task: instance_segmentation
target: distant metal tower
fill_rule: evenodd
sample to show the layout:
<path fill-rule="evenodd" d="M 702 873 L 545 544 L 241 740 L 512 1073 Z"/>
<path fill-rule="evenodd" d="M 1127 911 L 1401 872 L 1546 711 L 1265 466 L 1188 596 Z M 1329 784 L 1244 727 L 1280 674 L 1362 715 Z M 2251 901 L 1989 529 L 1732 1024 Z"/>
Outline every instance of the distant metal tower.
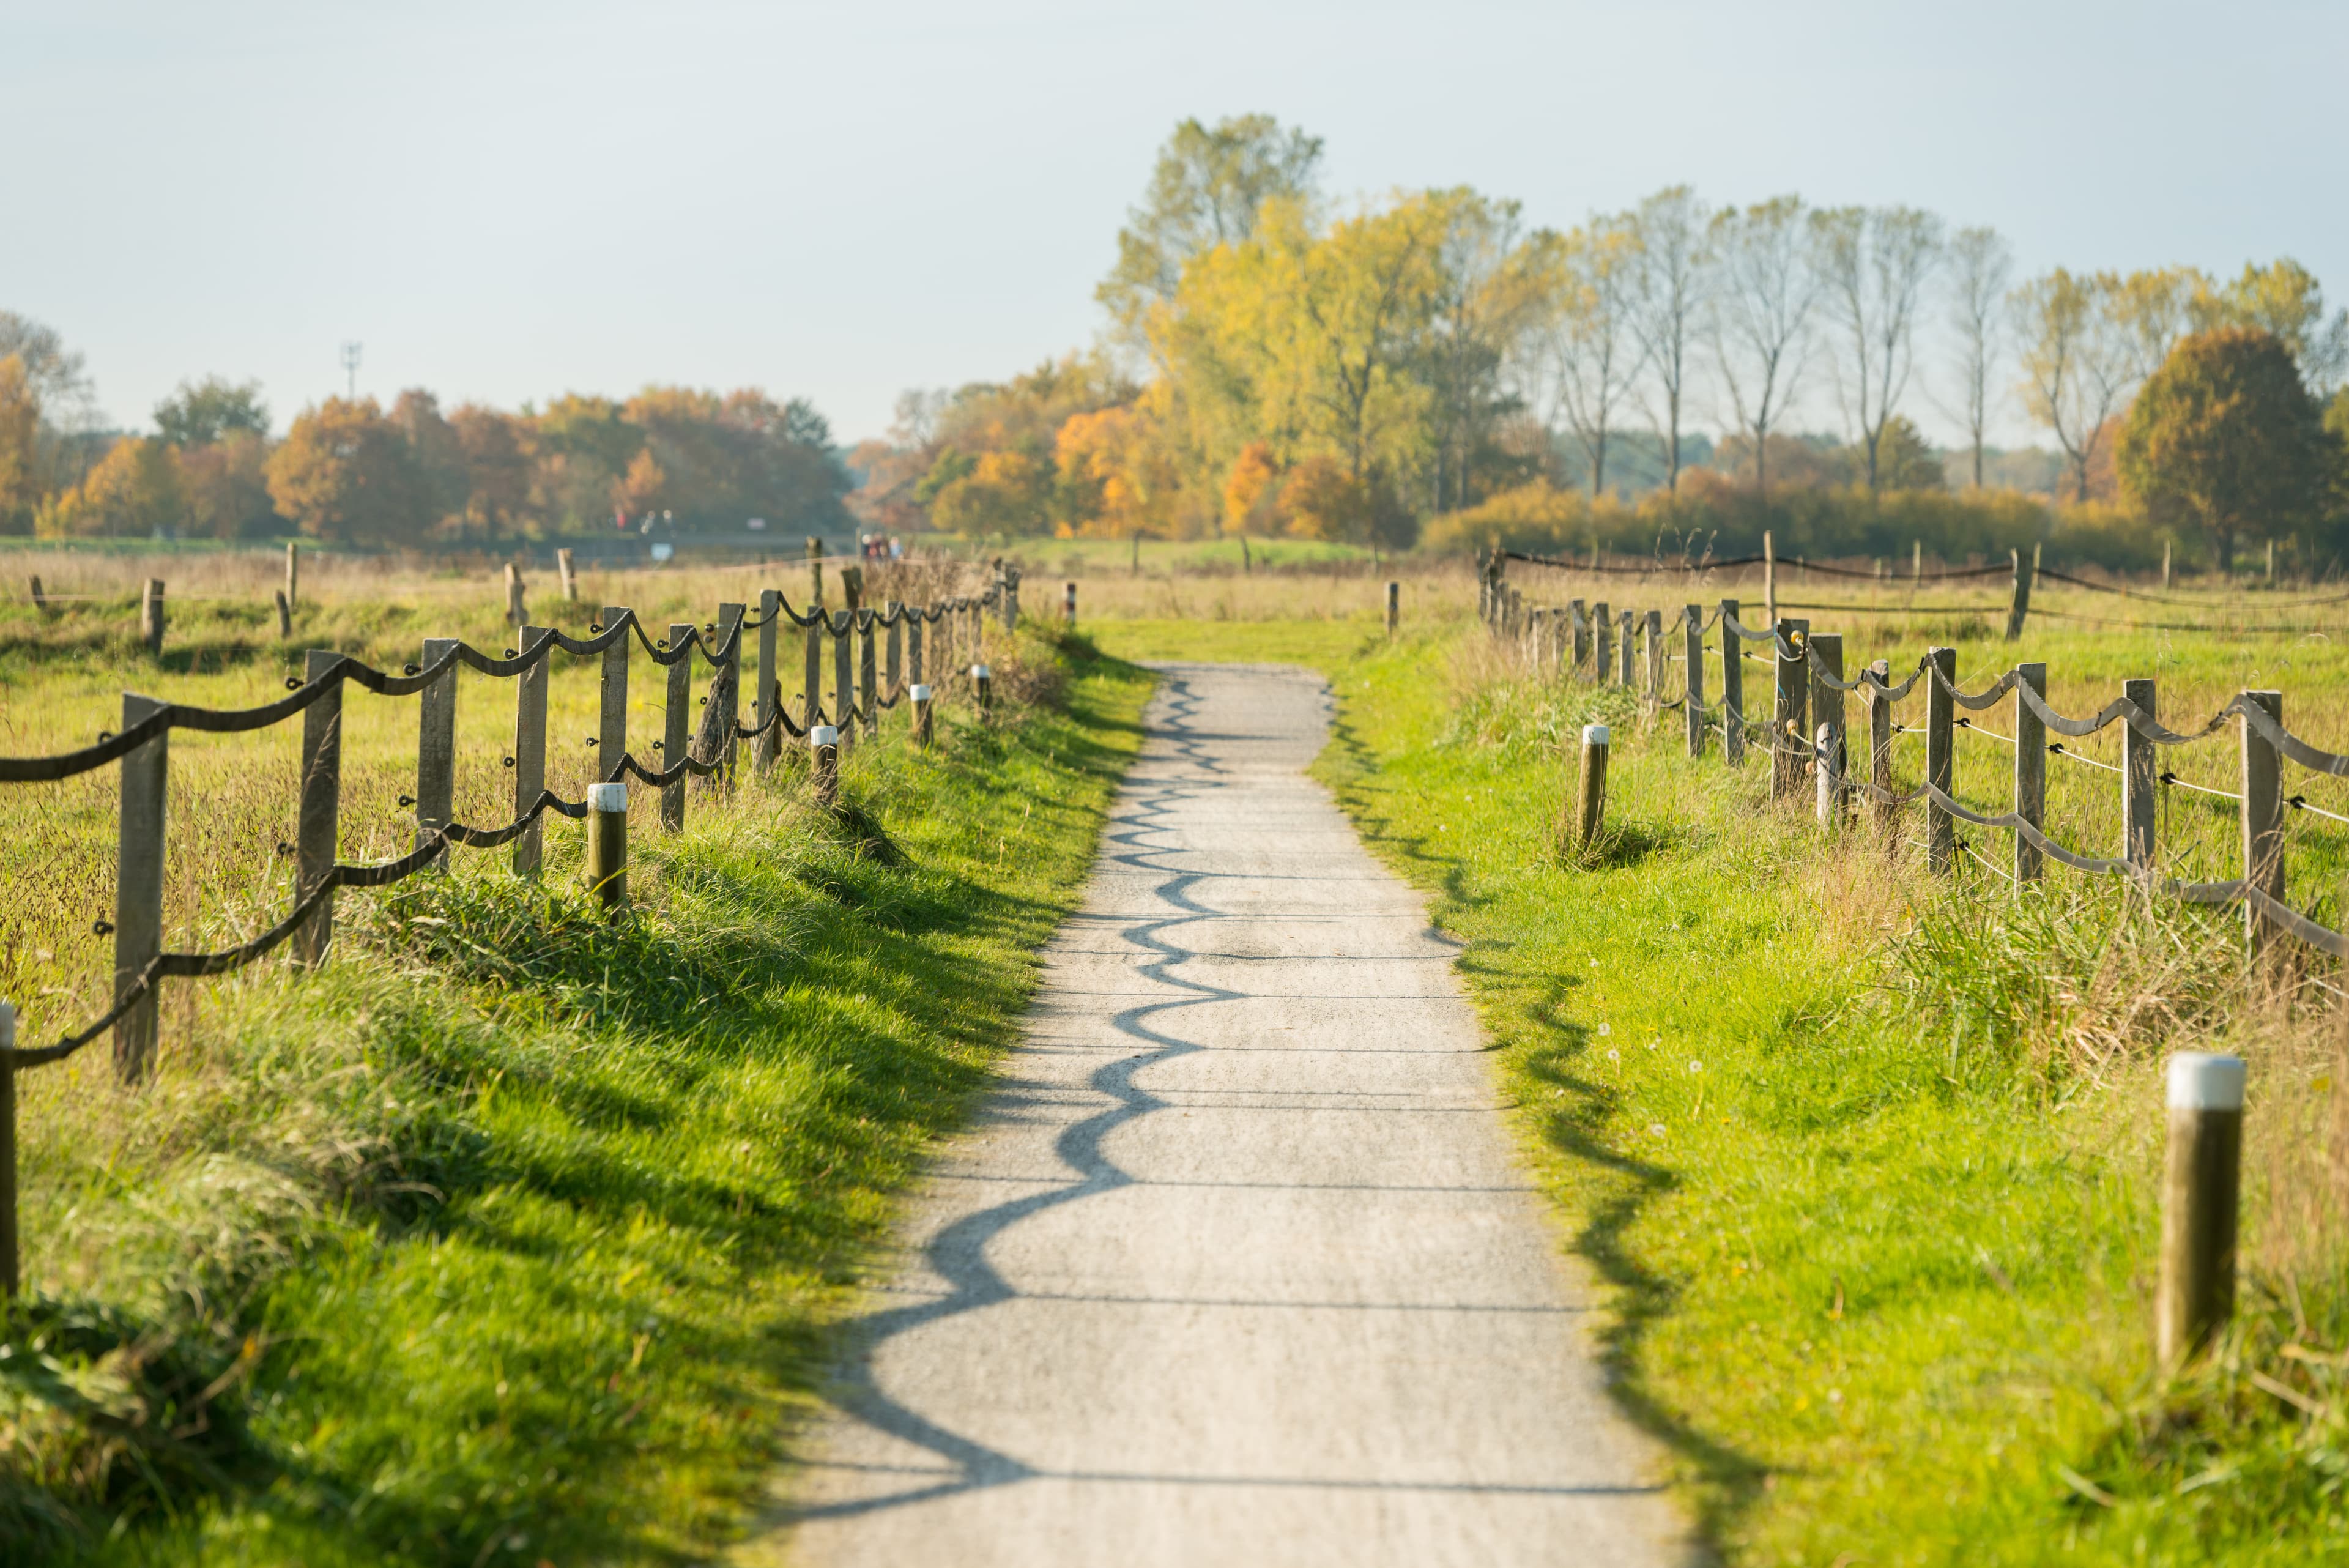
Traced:
<path fill-rule="evenodd" d="M 356 373 L 361 363 L 362 345 L 358 340 L 343 342 L 340 350 L 340 361 L 347 373 L 347 395 L 350 400 L 356 401 Z"/>

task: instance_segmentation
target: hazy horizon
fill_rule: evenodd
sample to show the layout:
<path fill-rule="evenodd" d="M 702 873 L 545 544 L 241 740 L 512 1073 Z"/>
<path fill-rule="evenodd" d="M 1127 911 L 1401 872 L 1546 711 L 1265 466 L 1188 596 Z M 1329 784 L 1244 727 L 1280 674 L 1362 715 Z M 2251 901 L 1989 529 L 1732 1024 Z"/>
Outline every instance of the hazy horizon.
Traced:
<path fill-rule="evenodd" d="M 2275 2 L 2238 8 L 2213 37 L 2207 7 L 1981 6 L 1958 30 L 1857 5 L 1453 7 L 1434 36 L 1423 9 L 1209 5 L 1182 15 L 1041 4 L 849 14 L 694 4 L 640 17 L 605 6 L 321 14 L 297 5 L 8 7 L 0 125 L 26 152 L 0 178 L 13 225 L 0 305 L 47 323 L 84 355 L 106 420 L 135 429 L 183 379 L 259 379 L 277 425 L 344 386 L 339 345 L 365 344 L 358 391 L 388 400 L 404 386 L 510 408 L 571 390 L 624 396 L 648 382 L 747 386 L 813 400 L 844 444 L 882 431 L 901 390 L 998 379 L 1092 341 L 1102 321 L 1092 296 L 1160 143 L 1179 119 L 1264 110 L 1327 140 L 1327 187 L 1341 197 L 1461 182 L 1523 201 L 1528 223 L 1564 226 L 1679 182 L 1718 202 L 1796 191 L 1816 202 L 1908 202 L 2008 234 L 2021 276 L 2046 269 L 2197 265 L 2220 274 L 2289 254 L 2349 300 L 2349 213 L 2313 199 L 2333 174 L 2324 93 L 2349 47 L 2349 9 Z M 1905 404 L 1930 434 L 1952 435 L 1925 384 Z M 1833 407 L 1815 395 L 1800 423 L 1833 429 Z M 2009 410 L 2004 441 L 2038 440 Z"/>

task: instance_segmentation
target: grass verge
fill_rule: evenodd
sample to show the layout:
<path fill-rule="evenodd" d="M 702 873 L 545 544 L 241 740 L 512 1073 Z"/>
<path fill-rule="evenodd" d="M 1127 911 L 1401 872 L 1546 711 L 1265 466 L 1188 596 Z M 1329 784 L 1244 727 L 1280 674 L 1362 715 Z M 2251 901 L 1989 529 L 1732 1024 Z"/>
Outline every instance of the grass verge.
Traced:
<path fill-rule="evenodd" d="M 943 715 L 940 747 L 925 757 L 892 739 L 858 748 L 845 772 L 854 815 L 817 815 L 786 777 L 724 802 L 696 793 L 682 836 L 637 835 L 635 918 L 610 927 L 573 893 L 576 830 L 553 832 L 544 884 L 516 885 L 490 856 L 460 860 L 457 875 L 345 902 L 335 962 L 306 979 L 273 965 L 169 1002 L 160 1080 L 136 1096 L 112 1088 L 98 1060 L 24 1079 L 28 1294 L 0 1337 L 0 1558 L 121 1563 L 669 1562 L 698 1557 L 727 1539 L 758 1496 L 857 1266 L 930 1137 L 953 1123 L 1018 1025 L 1040 947 L 1077 896 L 1114 784 L 1136 745 L 1148 677 L 1080 641 L 1028 636 L 1019 655 L 1061 698 L 982 730 Z"/>

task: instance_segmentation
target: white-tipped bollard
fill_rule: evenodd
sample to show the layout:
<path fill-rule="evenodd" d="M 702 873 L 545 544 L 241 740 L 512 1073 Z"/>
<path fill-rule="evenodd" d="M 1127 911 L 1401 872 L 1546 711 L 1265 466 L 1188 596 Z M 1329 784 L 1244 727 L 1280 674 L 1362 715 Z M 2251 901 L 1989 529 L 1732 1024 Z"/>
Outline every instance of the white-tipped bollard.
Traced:
<path fill-rule="evenodd" d="M 835 725 L 821 724 L 810 729 L 808 735 L 812 752 L 814 794 L 817 804 L 827 808 L 835 807 L 838 798 L 839 767 L 839 730 Z"/>
<path fill-rule="evenodd" d="M 586 882 L 611 915 L 616 917 L 627 908 L 626 880 L 628 799 L 626 783 L 616 781 L 589 784 L 586 794 Z"/>
<path fill-rule="evenodd" d="M 1581 734 L 1581 762 L 1576 847 L 1588 847 L 1596 841 L 1603 823 L 1607 767 L 1610 739 L 1609 728 L 1602 724 L 1585 725 Z"/>
<path fill-rule="evenodd" d="M 19 1251 L 17 1231 L 16 1069 L 12 1062 L 0 1062 L 0 1297 L 14 1298 L 19 1290 Z M 14 1002 L 0 999 L 0 1051 L 13 1052 L 16 1045 L 16 1016 Z"/>
<path fill-rule="evenodd" d="M 917 745 L 926 750 L 931 746 L 933 740 L 933 706 L 932 689 L 927 683 L 916 683 L 911 686 L 909 694 L 913 704 L 913 730 Z"/>
<path fill-rule="evenodd" d="M 2239 1056 L 2181 1052 L 2169 1059 L 2167 1076 L 2168 1146 L 2163 1193 L 2160 1269 L 2157 1303 L 2157 1355 L 2165 1368 L 2174 1369 L 2203 1350 L 2231 1316 L 2234 1298 L 2241 1127 L 2246 1065 Z"/>
<path fill-rule="evenodd" d="M 1074 581 L 1065 583 L 1063 612 L 1065 624 L 1072 629 L 1076 623 L 1077 585 Z"/>
<path fill-rule="evenodd" d="M 991 714 L 991 677 L 988 666 L 983 663 L 977 663 L 971 666 L 970 672 L 974 683 L 978 706 L 983 718 Z"/>

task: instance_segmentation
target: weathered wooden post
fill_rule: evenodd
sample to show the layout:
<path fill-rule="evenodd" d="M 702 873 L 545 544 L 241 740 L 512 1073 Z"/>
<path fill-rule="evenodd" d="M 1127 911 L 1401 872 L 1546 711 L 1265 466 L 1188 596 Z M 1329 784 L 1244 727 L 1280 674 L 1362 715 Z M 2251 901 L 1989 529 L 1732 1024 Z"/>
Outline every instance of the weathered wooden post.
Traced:
<path fill-rule="evenodd" d="M 817 805 L 827 809 L 835 807 L 838 801 L 840 747 L 840 728 L 830 724 L 820 724 L 810 730 L 809 736 L 812 764 L 813 796 Z"/>
<path fill-rule="evenodd" d="M 1689 604 L 1683 606 L 1684 656 L 1686 674 L 1685 727 L 1688 755 L 1692 758 L 1702 757 L 1704 741 L 1704 652 L 1702 638 L 1703 621 L 1700 605 Z"/>
<path fill-rule="evenodd" d="M 1725 763 L 1733 766 L 1741 764 L 1747 742 L 1744 729 L 1743 659 L 1740 638 L 1733 628 L 1738 618 L 1739 600 L 1726 597 L 1720 602 L 1719 624 L 1721 628 L 1723 666 L 1723 701 L 1722 706 Z"/>
<path fill-rule="evenodd" d="M 908 689 L 913 706 L 913 724 L 914 737 L 919 749 L 926 751 L 933 745 L 933 701 L 932 688 L 926 683 L 916 682 Z"/>
<path fill-rule="evenodd" d="M 29 589 L 31 601 L 38 612 L 46 615 L 49 608 L 45 594 L 41 577 L 36 574 L 29 576 Z"/>
<path fill-rule="evenodd" d="M 1809 729 L 1806 720 L 1809 680 L 1805 652 L 1808 637 L 1807 619 L 1782 618 L 1773 623 L 1776 635 L 1774 665 L 1775 680 L 1772 736 L 1772 799 L 1785 798 L 1798 791 L 1805 773 L 1803 764 Z"/>
<path fill-rule="evenodd" d="M 2165 592 L 2169 591 L 2172 586 L 2172 542 L 2165 538 L 2162 568 L 2162 587 Z"/>
<path fill-rule="evenodd" d="M 1664 659 L 1661 612 L 1656 608 L 1646 611 L 1644 622 L 1646 701 L 1653 708 L 1661 703 L 1662 669 Z"/>
<path fill-rule="evenodd" d="M 895 701 L 903 696 L 903 640 L 906 623 L 912 617 L 912 612 L 898 601 L 889 600 L 885 607 L 888 628 L 884 674 L 885 690 Z"/>
<path fill-rule="evenodd" d="M 1876 790 L 1886 795 L 1892 793 L 1892 704 L 1886 693 L 1889 684 L 1889 662 L 1879 659 L 1869 666 L 1870 680 L 1868 690 L 1870 757 L 1869 778 Z M 1895 807 L 1880 797 L 1871 801 L 1871 814 L 1878 832 L 1889 840 L 1896 824 Z"/>
<path fill-rule="evenodd" d="M 1816 784 L 1816 813 L 1821 827 L 1839 828 L 1846 815 L 1846 718 L 1843 691 L 1829 682 L 1844 679 L 1843 641 L 1839 634 L 1819 633 L 1807 638 L 1809 688 L 1808 695 Z"/>
<path fill-rule="evenodd" d="M 719 645 L 727 649 L 726 656 L 718 662 L 709 692 L 706 698 L 707 714 L 703 727 L 709 761 L 719 763 L 719 771 L 707 780 L 709 786 L 730 794 L 734 786 L 740 739 L 738 734 L 742 664 L 741 628 L 747 606 L 740 602 L 722 602 L 717 607 L 716 635 Z"/>
<path fill-rule="evenodd" d="M 867 739 L 876 735 L 880 711 L 877 659 L 878 617 L 869 609 L 861 611 L 859 660 L 859 678 L 862 699 L 860 716 L 862 732 Z"/>
<path fill-rule="evenodd" d="M 1619 680 L 1622 687 L 1628 691 L 1633 688 L 1638 678 L 1635 672 L 1635 612 L 1626 609 L 1619 612 Z"/>
<path fill-rule="evenodd" d="M 161 653 L 165 631 L 165 583 L 160 579 L 150 578 L 145 583 L 141 598 L 140 636 L 151 658 Z"/>
<path fill-rule="evenodd" d="M 924 606 L 908 606 L 905 611 L 906 664 L 907 679 L 915 682 L 926 682 L 925 645 L 925 621 Z"/>
<path fill-rule="evenodd" d="M 2233 1308 L 2245 1065 L 2232 1055 L 2179 1053 L 2170 1057 L 2167 1075 L 2168 1140 L 2164 1175 L 2160 1257 L 2156 1327 L 2158 1358 L 2166 1371 L 2175 1371 L 2203 1350 L 2231 1316 Z"/>
<path fill-rule="evenodd" d="M 835 742 L 844 755 L 854 750 L 858 715 L 854 680 L 854 641 L 858 613 L 852 608 L 835 612 L 831 618 L 833 634 L 833 701 L 831 721 L 840 733 Z"/>
<path fill-rule="evenodd" d="M 118 1001 L 128 994 L 160 950 L 166 832 L 169 730 L 162 731 L 121 758 L 119 775 L 118 875 L 114 934 L 114 995 Z M 151 991 L 115 1023 L 113 1043 L 117 1074 L 125 1084 L 143 1080 L 156 1050 L 159 1001 Z M 122 724 L 125 732 L 169 706 L 162 701 L 131 693 L 122 694 Z"/>
<path fill-rule="evenodd" d="M 693 656 L 688 645 L 698 630 L 692 623 L 672 623 L 668 630 L 668 650 L 679 656 L 667 667 L 661 772 L 676 767 L 689 754 Z M 663 829 L 673 832 L 681 831 L 685 819 L 687 774 L 682 774 L 661 788 L 660 815 Z"/>
<path fill-rule="evenodd" d="M 458 666 L 452 659 L 448 668 L 423 689 L 419 697 L 419 742 L 415 804 L 418 847 L 450 825 L 453 812 L 453 781 L 458 691 Z M 429 669 L 460 645 L 455 639 L 425 639 L 422 647 L 422 666 Z M 445 867 L 450 859 L 445 844 L 435 863 Z"/>
<path fill-rule="evenodd" d="M 280 639 L 291 638 L 292 633 L 292 619 L 291 607 L 283 590 L 276 590 L 274 597 Z"/>
<path fill-rule="evenodd" d="M 1926 783 L 1946 795 L 1952 792 L 1954 773 L 1954 702 L 1950 691 L 1955 679 L 1956 649 L 1938 647 L 1928 649 L 1927 692 L 1927 751 Z M 1932 874 L 1947 874 L 1953 863 L 1955 849 L 1954 818 L 1944 805 L 1929 797 L 1926 803 L 1928 865 Z"/>
<path fill-rule="evenodd" d="M 0 1059 L 0 1299 L 14 1299 L 21 1289 L 18 1230 L 16 1068 L 12 1054 Z M 0 1054 L 11 1054 L 16 1050 L 16 1017 L 13 1002 L 0 999 Z"/>
<path fill-rule="evenodd" d="M 548 691 L 552 663 L 551 649 L 516 677 L 515 722 L 512 753 L 514 816 L 519 817 L 534 807 L 545 787 L 545 748 Z M 537 877 L 543 863 L 544 821 L 543 816 L 525 826 L 512 846 L 512 867 L 516 877 Z M 534 643 L 545 648 L 554 628 L 526 626 L 521 629 L 521 650 L 527 656 Z"/>
<path fill-rule="evenodd" d="M 562 591 L 566 602 L 576 603 L 578 598 L 574 551 L 571 547 L 561 547 L 555 552 Z"/>
<path fill-rule="evenodd" d="M 1393 636 L 1399 627 L 1399 604 L 1400 586 L 1398 581 L 1391 580 L 1385 585 L 1385 632 L 1390 637 Z"/>
<path fill-rule="evenodd" d="M 1581 763 L 1574 847 L 1587 849 L 1596 842 L 1603 825 L 1607 771 L 1610 733 L 1609 727 L 1602 724 L 1585 725 L 1581 732 Z"/>
<path fill-rule="evenodd" d="M 1777 625 L 1776 561 L 1773 531 L 1764 530 L 1763 537 L 1764 597 L 1765 601 L 1764 613 L 1765 624 Z"/>
<path fill-rule="evenodd" d="M 599 719 L 596 741 L 597 759 L 595 775 L 603 781 L 618 780 L 621 760 L 627 748 L 627 711 L 631 636 L 621 636 L 603 651 L 599 673 Z M 597 624 L 605 631 L 618 626 L 631 614 L 626 607 L 605 606 Z"/>
<path fill-rule="evenodd" d="M 509 625 L 520 628 L 527 620 L 523 580 L 517 564 L 509 560 L 504 566 L 504 586 L 506 599 L 506 618 Z"/>
<path fill-rule="evenodd" d="M 760 618 L 753 723 L 759 732 L 753 753 L 754 771 L 762 776 L 772 767 L 780 753 L 781 727 L 776 720 L 781 700 L 777 666 L 781 594 L 777 589 L 764 588 L 759 596 Z"/>
<path fill-rule="evenodd" d="M 2028 662 L 2016 666 L 2017 686 L 2014 714 L 2013 812 L 2035 829 L 2044 829 L 2046 774 L 2048 753 L 2044 723 L 2024 697 L 2023 688 L 2044 701 L 2048 669 L 2044 662 Z M 2018 884 L 2042 878 L 2044 853 L 2021 832 L 2013 834 L 2013 873 Z"/>
<path fill-rule="evenodd" d="M 822 696 L 823 640 L 828 629 L 828 618 L 819 608 L 806 627 L 803 670 L 803 711 L 801 723 L 803 731 L 818 722 L 823 714 Z"/>
<path fill-rule="evenodd" d="M 288 541 L 285 546 L 285 582 L 283 596 L 289 609 L 298 605 L 299 546 L 297 542 Z"/>
<path fill-rule="evenodd" d="M 823 555 L 823 542 L 819 536 L 807 536 L 805 543 L 805 552 L 810 570 L 810 607 L 817 607 L 823 606 L 824 594 L 822 559 Z"/>
<path fill-rule="evenodd" d="M 982 720 L 990 719 L 992 704 L 990 668 L 983 662 L 971 666 L 970 673 L 974 685 L 977 705 Z"/>
<path fill-rule="evenodd" d="M 1593 628 L 1596 639 L 1596 683 L 1602 687 L 1611 683 L 1613 637 L 1613 622 L 1608 603 L 1600 600 L 1593 607 Z"/>
<path fill-rule="evenodd" d="M 2156 743 L 2125 721 L 2122 726 L 2122 857 L 2133 870 L 2149 876 L 2155 864 L 2158 759 Z M 2158 709 L 2157 682 L 2150 679 L 2124 680 L 2123 696 L 2139 709 L 2147 720 L 2156 719 Z"/>
<path fill-rule="evenodd" d="M 611 918 L 617 919 L 627 908 L 626 866 L 627 860 L 628 791 L 625 781 L 611 781 L 589 784 L 586 793 L 585 882 Z"/>
<path fill-rule="evenodd" d="M 2032 565 L 2027 569 L 2022 562 L 2019 549 L 2010 550 L 2013 576 L 2011 605 L 2004 639 L 2011 642 L 2019 639 L 2026 621 L 2033 581 L 2038 566 L 2040 546 L 2035 545 Z"/>
<path fill-rule="evenodd" d="M 297 905 L 326 884 L 336 864 L 338 838 L 341 721 L 344 684 L 337 677 L 329 690 L 305 710 L 300 757 L 295 897 Z M 293 934 L 294 961 L 301 967 L 315 967 L 322 962 L 332 938 L 334 897 L 330 890 L 312 916 Z M 312 649 L 305 654 L 305 682 L 321 681 L 341 659 L 332 650 Z"/>
<path fill-rule="evenodd" d="M 2276 747 L 2255 730 L 2248 718 L 2240 719 L 2242 877 L 2247 885 L 2281 902 L 2286 891 L 2282 821 L 2283 812 L 2279 754 Z M 2247 898 L 2245 904 L 2246 929 L 2251 950 L 2257 957 L 2285 933 L 2285 928 Z M 2253 691 L 2241 693 L 2244 701 L 2258 707 L 2280 726 L 2282 722 L 2282 695 L 2277 691 Z"/>
<path fill-rule="evenodd" d="M 1072 630 L 1076 624 L 1077 584 L 1073 581 L 1067 581 L 1064 587 L 1063 612 L 1064 625 Z"/>

